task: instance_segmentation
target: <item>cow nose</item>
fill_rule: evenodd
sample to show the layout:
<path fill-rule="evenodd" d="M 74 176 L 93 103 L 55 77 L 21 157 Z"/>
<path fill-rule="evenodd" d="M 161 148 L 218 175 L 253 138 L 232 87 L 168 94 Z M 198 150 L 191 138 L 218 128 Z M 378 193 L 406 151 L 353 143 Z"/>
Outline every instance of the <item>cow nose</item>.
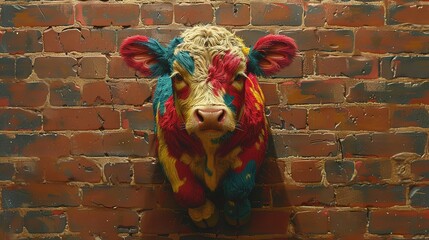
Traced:
<path fill-rule="evenodd" d="M 209 108 L 205 108 L 203 109 L 197 109 L 195 112 L 195 116 L 200 126 L 201 131 L 202 130 L 220 130 L 221 128 L 222 122 L 224 121 L 225 117 L 225 110 L 223 109 Z"/>

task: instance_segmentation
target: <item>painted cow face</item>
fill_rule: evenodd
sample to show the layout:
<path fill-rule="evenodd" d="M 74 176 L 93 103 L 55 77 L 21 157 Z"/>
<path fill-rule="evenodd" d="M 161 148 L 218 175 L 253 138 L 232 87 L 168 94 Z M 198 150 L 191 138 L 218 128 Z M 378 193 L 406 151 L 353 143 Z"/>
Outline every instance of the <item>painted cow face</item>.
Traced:
<path fill-rule="evenodd" d="M 180 37 L 176 38 L 166 47 L 161 46 L 156 40 L 142 36 L 134 36 L 126 39 L 121 46 L 121 54 L 127 63 L 145 76 L 154 77 L 160 77 L 158 81 L 154 104 L 157 104 L 155 114 L 163 114 L 165 101 L 161 95 L 169 94 L 174 97 L 174 102 L 178 115 L 182 120 L 183 126 L 189 135 L 195 135 L 201 139 L 211 139 L 218 138 L 241 127 L 242 115 L 246 100 L 246 92 L 259 87 L 255 77 L 272 75 L 291 63 L 296 51 L 296 46 L 293 40 L 285 36 L 271 35 L 261 38 L 251 50 L 245 46 L 242 40 L 224 28 L 212 26 L 199 26 L 185 31 Z M 263 108 L 263 96 L 259 98 L 259 108 Z"/>

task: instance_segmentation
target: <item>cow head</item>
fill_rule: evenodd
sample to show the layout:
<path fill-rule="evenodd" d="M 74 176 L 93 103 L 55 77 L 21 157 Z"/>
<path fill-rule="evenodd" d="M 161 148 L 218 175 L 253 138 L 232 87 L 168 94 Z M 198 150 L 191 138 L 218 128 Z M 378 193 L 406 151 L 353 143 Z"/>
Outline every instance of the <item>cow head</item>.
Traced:
<path fill-rule="evenodd" d="M 170 92 L 174 97 L 174 102 L 178 115 L 182 120 L 183 126 L 189 135 L 195 135 L 202 140 L 217 138 L 242 127 L 244 111 L 247 106 L 255 106 L 255 100 L 259 102 L 259 108 L 263 108 L 263 98 L 262 93 L 250 100 L 246 95 L 251 94 L 257 86 L 256 76 L 268 76 L 276 73 L 282 68 L 290 64 L 295 56 L 297 47 L 292 39 L 282 35 L 270 35 L 260 38 L 254 46 L 250 48 L 246 47 L 242 40 L 224 28 L 213 26 L 198 26 L 185 31 L 180 37 L 176 38 L 166 47 L 162 46 L 157 40 L 143 36 L 135 36 L 127 38 L 122 45 L 120 51 L 126 63 L 147 77 L 159 77 L 157 88 L 172 88 L 163 91 Z M 162 96 L 155 95 L 154 104 L 157 104 L 156 108 L 162 115 L 164 110 Z"/>

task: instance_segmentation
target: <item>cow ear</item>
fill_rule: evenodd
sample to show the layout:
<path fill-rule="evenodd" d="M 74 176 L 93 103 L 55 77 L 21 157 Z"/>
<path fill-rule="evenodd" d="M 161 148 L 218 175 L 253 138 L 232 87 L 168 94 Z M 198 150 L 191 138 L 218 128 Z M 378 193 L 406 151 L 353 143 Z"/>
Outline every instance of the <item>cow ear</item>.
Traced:
<path fill-rule="evenodd" d="M 143 36 L 136 35 L 138 36 L 134 36 L 126 38 L 121 45 L 120 49 L 120 53 L 126 63 L 131 67 L 135 69 L 141 73 L 146 77 L 155 77 L 170 73 L 171 69 L 171 62 L 167 59 L 169 58 L 167 48 L 163 47 L 157 40 Z"/>
<path fill-rule="evenodd" d="M 248 57 L 247 67 L 248 71 L 258 76 L 269 76 L 274 74 L 278 72 L 283 68 L 291 64 L 293 59 L 296 55 L 297 47 L 295 41 L 291 38 L 281 35 L 268 35 L 261 38 L 257 41 L 255 45 L 250 51 Z"/>

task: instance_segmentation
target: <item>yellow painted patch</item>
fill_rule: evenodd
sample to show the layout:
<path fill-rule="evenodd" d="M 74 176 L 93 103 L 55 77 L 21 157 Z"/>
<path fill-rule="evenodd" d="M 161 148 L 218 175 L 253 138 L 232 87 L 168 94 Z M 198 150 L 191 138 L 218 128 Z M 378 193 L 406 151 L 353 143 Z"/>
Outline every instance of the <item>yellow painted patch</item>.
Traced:
<path fill-rule="evenodd" d="M 175 193 L 178 192 L 180 187 L 186 182 L 186 178 L 184 179 L 180 179 L 175 165 L 177 160 L 174 158 L 170 156 L 167 146 L 164 140 L 164 134 L 162 130 L 163 129 L 158 128 L 159 141 L 159 145 L 158 150 L 159 159 L 168 178 L 171 184 L 172 188 Z"/>

